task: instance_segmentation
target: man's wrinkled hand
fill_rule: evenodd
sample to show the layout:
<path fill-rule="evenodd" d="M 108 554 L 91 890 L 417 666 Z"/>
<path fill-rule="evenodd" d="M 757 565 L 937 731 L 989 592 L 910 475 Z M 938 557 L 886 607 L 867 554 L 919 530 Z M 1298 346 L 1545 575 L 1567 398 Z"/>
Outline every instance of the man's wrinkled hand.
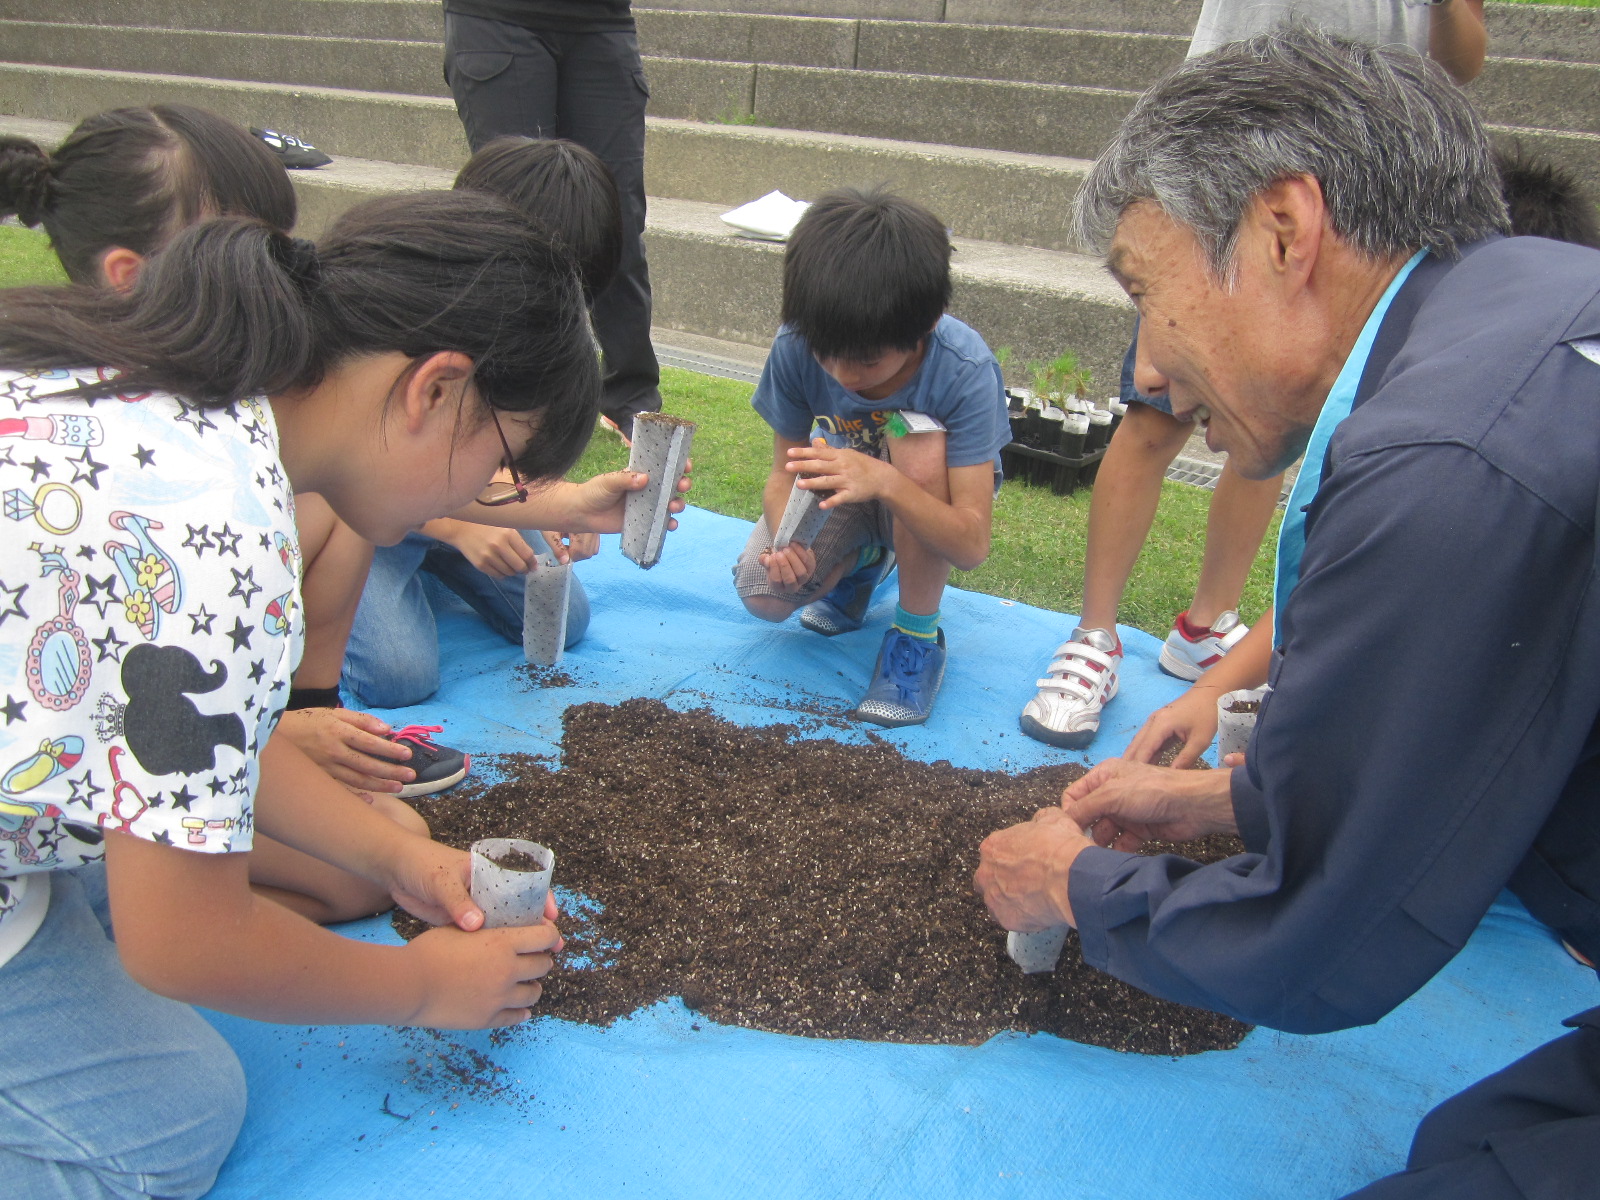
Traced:
<path fill-rule="evenodd" d="M 1031 820 L 991 833 L 980 846 L 980 864 L 973 881 L 995 921 L 1007 930 L 1031 932 L 1074 923 L 1068 896 L 1068 881 L 1071 865 L 1081 851 L 1092 844 L 1082 829 L 1059 808 L 1040 809 Z"/>
<path fill-rule="evenodd" d="M 1149 840 L 1184 841 L 1219 832 L 1236 833 L 1228 771 L 1183 771 L 1113 758 L 1100 764 L 1065 790 L 1062 801 L 1063 812 L 1091 835 L 1096 845 L 1133 852 Z"/>

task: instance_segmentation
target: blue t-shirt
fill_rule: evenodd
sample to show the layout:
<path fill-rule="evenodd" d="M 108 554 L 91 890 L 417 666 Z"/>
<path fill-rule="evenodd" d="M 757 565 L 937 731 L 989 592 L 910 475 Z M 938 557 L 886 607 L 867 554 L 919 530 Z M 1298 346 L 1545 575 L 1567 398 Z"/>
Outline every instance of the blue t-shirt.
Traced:
<path fill-rule="evenodd" d="M 892 396 L 872 401 L 842 387 L 817 362 L 803 338 L 787 325 L 779 330 L 751 403 L 779 436 L 796 441 L 808 441 L 814 427 L 831 445 L 870 450 L 881 442 L 884 426 L 894 412 L 913 411 L 936 417 L 948 430 L 946 460 L 949 467 L 974 466 L 990 460 L 999 471 L 999 450 L 1010 441 L 1010 428 L 1002 378 L 996 359 L 978 333 L 946 314 L 928 337 L 925 357 L 912 378 Z"/>

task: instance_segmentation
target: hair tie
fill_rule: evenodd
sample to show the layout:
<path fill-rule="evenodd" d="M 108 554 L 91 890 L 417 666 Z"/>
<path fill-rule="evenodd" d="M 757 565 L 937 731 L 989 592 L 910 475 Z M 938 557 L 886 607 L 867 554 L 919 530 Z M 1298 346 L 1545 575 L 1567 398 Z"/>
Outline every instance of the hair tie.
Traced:
<path fill-rule="evenodd" d="M 285 235 L 274 240 L 277 259 L 282 267 L 302 290 L 309 292 L 315 290 L 320 284 L 322 277 L 322 265 L 315 243 L 307 239 Z"/>

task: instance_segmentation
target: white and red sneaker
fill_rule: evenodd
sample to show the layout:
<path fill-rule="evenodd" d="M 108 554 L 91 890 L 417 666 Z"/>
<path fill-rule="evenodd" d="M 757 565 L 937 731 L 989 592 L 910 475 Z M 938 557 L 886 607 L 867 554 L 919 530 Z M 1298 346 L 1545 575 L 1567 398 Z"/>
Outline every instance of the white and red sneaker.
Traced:
<path fill-rule="evenodd" d="M 1101 709 L 1118 693 L 1118 669 L 1124 650 L 1114 630 L 1078 628 L 1056 651 L 1047 669 L 1047 677 L 1037 681 L 1038 694 L 1026 704 L 1019 721 L 1021 730 L 1030 737 L 1061 748 L 1078 749 L 1088 745 L 1098 730 Z"/>
<path fill-rule="evenodd" d="M 1249 633 L 1249 627 L 1242 623 L 1237 611 L 1227 610 L 1222 613 L 1210 628 L 1198 627 L 1189 622 L 1187 611 L 1179 614 L 1159 656 L 1158 665 L 1164 673 L 1191 682 L 1198 679 L 1207 669 L 1219 661 Z"/>

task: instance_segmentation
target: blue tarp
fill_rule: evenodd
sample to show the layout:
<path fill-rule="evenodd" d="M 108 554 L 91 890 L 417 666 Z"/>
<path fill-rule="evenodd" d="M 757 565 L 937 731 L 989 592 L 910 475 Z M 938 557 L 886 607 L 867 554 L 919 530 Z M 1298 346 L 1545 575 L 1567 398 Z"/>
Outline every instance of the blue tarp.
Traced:
<path fill-rule="evenodd" d="M 456 1197 L 534 1198 L 1037 1197 L 1200 1200 L 1211 1197 L 1332 1198 L 1401 1166 L 1415 1121 L 1433 1104 L 1561 1032 L 1560 1019 L 1597 1003 L 1596 975 L 1575 965 L 1549 933 L 1506 897 L 1487 917 L 1464 952 L 1416 996 L 1375 1026 L 1312 1038 L 1256 1029 L 1236 1050 L 1175 1059 L 1122 1054 L 1044 1036 L 1003 1035 L 975 1048 L 810 1040 L 719 1026 L 669 1000 L 604 1029 L 542 1018 L 500 1037 L 361 1027 L 295 1028 L 213 1017 L 243 1059 L 252 1092 L 245 1129 L 212 1194 L 219 1200 Z M 562 661 L 573 687 L 531 687 L 516 649 L 463 612 L 440 622 L 446 681 L 433 701 L 385 717 L 446 726 L 443 740 L 476 753 L 558 753 L 561 711 L 571 703 L 655 696 L 678 708 L 706 706 L 744 725 L 798 720 L 811 736 L 854 737 L 808 719 L 820 707 L 848 708 L 862 691 L 893 602 L 884 594 L 864 631 L 831 640 L 747 617 L 733 595 L 728 568 L 748 535 L 749 523 L 690 509 L 656 569 L 640 572 L 607 537 L 601 557 L 579 567 L 595 604 L 589 636 Z M 885 733 L 909 755 L 974 767 L 1021 770 L 1068 757 L 1021 736 L 1015 721 L 1045 660 L 1074 624 L 1070 617 L 969 592 L 949 591 L 943 608 L 951 662 L 934 718 L 924 727 Z M 1118 754 L 1146 715 L 1181 686 L 1156 671 L 1157 639 L 1126 628 L 1123 687 L 1092 750 L 1095 758 Z M 393 941 L 386 917 L 344 927 L 351 936 Z"/>

